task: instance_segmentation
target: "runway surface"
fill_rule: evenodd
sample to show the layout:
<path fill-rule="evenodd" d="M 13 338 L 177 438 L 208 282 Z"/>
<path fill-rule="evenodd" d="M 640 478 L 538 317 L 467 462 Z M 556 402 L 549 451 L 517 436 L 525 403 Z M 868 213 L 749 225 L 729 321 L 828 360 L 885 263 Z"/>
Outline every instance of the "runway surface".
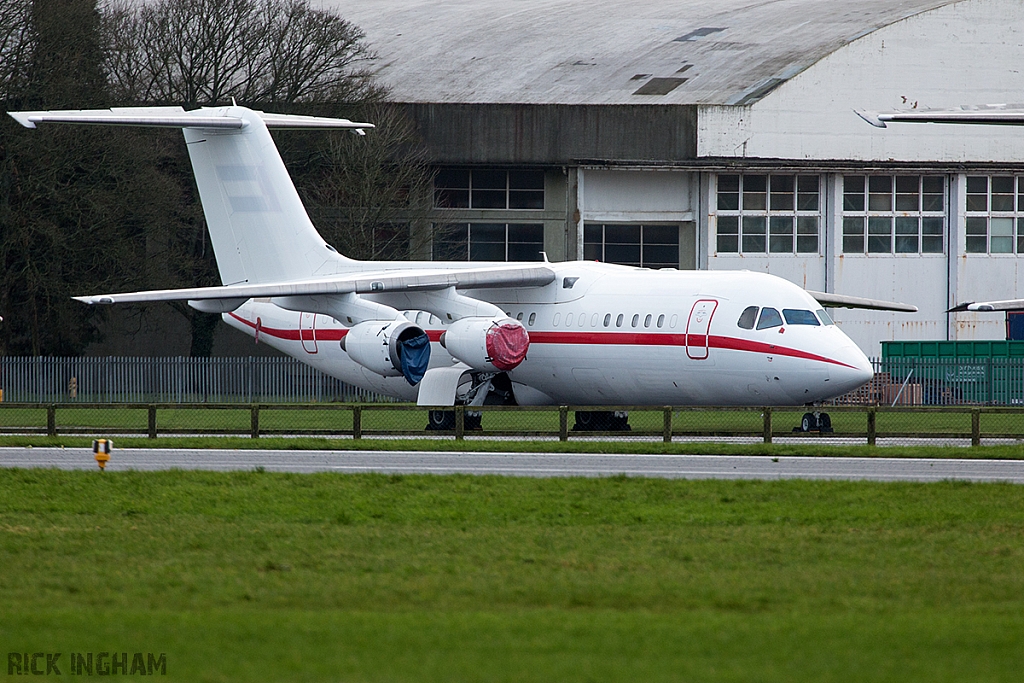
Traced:
<path fill-rule="evenodd" d="M 392 451 L 328 451 L 137 449 L 114 449 L 107 471 L 150 471 L 174 469 L 225 471 L 250 470 L 260 467 L 267 471 L 304 473 L 308 472 L 501 475 L 531 477 L 596 477 L 618 475 L 664 478 L 708 479 L 815 479 L 925 482 L 947 480 L 1024 483 L 1024 460 L 799 457 L 678 455 L 472 453 Z M 47 468 L 97 470 L 97 466 L 90 449 L 30 448 L 0 448 L 0 467 Z"/>

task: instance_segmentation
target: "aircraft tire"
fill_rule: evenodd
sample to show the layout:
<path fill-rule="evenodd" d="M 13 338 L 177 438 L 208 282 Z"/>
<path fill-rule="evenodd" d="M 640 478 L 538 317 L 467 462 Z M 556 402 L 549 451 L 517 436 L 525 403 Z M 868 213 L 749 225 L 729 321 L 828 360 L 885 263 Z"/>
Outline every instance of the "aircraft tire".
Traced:
<path fill-rule="evenodd" d="M 428 412 L 428 423 L 425 430 L 449 431 L 455 429 L 455 412 L 443 410 L 432 410 Z"/>

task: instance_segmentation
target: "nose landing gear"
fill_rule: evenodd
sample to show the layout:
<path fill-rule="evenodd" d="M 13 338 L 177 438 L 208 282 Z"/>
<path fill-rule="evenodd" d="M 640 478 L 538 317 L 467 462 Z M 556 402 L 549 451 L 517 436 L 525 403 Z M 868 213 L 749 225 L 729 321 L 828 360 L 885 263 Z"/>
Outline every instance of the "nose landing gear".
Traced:
<path fill-rule="evenodd" d="M 827 413 L 816 411 L 805 413 L 802 417 L 800 426 L 792 428 L 794 432 L 809 432 L 816 431 L 820 433 L 833 433 L 830 416 Z"/>

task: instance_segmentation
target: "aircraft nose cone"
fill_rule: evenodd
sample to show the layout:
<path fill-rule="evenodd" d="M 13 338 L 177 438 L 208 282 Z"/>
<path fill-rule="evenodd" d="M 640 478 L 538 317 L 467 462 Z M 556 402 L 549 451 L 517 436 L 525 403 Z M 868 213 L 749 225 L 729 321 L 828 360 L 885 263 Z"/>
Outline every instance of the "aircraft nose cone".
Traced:
<path fill-rule="evenodd" d="M 831 380 L 837 384 L 834 388 L 844 394 L 860 387 L 872 379 L 874 375 L 874 370 L 869 358 L 855 345 L 851 345 L 841 349 L 836 355 L 838 360 L 843 364 L 830 370 Z"/>

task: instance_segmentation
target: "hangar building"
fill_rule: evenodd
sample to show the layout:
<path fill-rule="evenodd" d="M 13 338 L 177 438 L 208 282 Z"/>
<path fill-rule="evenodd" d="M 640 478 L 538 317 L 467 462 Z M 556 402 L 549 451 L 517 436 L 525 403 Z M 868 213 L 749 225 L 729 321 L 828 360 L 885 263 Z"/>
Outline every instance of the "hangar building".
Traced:
<path fill-rule="evenodd" d="M 434 195 L 438 213 L 457 225 L 428 248 L 435 258 L 518 259 L 596 259 L 653 267 L 762 270 L 784 277 L 810 289 L 913 303 L 921 309 L 917 315 L 837 310 L 834 317 L 869 355 L 878 355 L 883 340 L 1004 338 L 1001 314 L 945 313 L 961 301 L 1024 297 L 1024 128 L 896 124 L 877 130 L 853 111 L 1013 102 L 1024 92 L 1024 3 L 1007 0 L 852 0 L 837 4 L 818 0 L 647 0 L 641 4 L 601 0 L 324 0 L 361 28 L 379 57 L 380 75 L 414 117 L 439 170 Z"/>

